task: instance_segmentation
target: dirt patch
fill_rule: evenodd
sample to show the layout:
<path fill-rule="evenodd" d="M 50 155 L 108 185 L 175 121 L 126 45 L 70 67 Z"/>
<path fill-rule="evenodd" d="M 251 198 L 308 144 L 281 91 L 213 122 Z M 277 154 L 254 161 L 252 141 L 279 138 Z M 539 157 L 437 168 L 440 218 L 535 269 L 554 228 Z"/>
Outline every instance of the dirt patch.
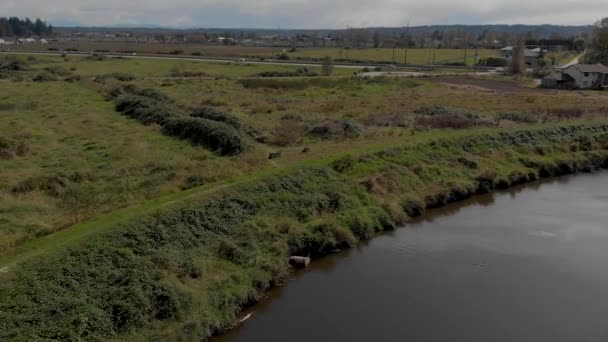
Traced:
<path fill-rule="evenodd" d="M 529 88 L 517 83 L 513 82 L 488 79 L 467 78 L 457 77 L 440 77 L 438 78 L 430 78 L 428 81 L 445 85 L 452 89 L 469 90 L 478 92 L 497 93 L 549 93 L 549 90 L 537 88 Z"/>

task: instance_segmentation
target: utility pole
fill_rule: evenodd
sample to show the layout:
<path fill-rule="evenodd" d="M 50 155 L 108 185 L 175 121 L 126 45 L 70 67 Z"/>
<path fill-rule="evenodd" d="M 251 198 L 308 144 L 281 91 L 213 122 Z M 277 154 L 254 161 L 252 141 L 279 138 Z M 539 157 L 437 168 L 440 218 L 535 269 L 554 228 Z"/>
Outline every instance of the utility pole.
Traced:
<path fill-rule="evenodd" d="M 348 41 L 345 45 L 346 55 L 346 60 L 350 59 L 349 58 L 349 48 L 352 44 L 352 33 L 349 25 L 347 25 L 347 29 Z"/>
<path fill-rule="evenodd" d="M 408 21 L 406 32 L 406 37 L 404 59 L 404 65 L 407 65 L 408 63 L 408 58 L 409 40 L 410 26 L 410 22 Z"/>

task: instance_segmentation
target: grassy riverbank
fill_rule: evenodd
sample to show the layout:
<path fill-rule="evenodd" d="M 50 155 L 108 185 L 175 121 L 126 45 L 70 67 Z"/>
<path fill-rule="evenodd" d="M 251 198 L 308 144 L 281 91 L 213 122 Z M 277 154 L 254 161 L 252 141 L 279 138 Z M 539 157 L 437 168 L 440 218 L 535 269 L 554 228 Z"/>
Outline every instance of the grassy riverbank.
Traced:
<path fill-rule="evenodd" d="M 123 221 L 109 222 L 111 229 L 43 257 L 29 259 L 13 272 L 1 275 L 0 296 L 0 339 L 30 340 L 35 339 L 63 339 L 173 340 L 205 338 L 232 324 L 242 305 L 260 299 L 266 290 L 288 273 L 287 257 L 292 254 L 324 255 L 336 249 L 352 246 L 380 231 L 392 229 L 423 213 L 426 208 L 438 207 L 474 195 L 544 177 L 582 171 L 591 171 L 608 166 L 608 124 L 557 124 L 438 139 L 352 156 L 346 154 L 338 158 L 272 174 L 222 188 L 212 193 L 201 193 Z"/>
<path fill-rule="evenodd" d="M 130 60 L 96 56 L 68 57 L 2 55 L 0 59 L 0 169 L 0 340 L 195 340 L 208 337 L 231 325 L 243 305 L 260 299 L 268 288 L 288 275 L 287 257 L 294 254 L 319 256 L 354 245 L 380 231 L 392 229 L 431 208 L 481 193 L 544 177 L 606 166 L 606 93 L 553 91 L 528 87 L 529 79 L 450 77 L 417 79 L 345 77 L 354 70 L 336 68 L 337 77 L 315 76 L 319 68 L 160 60 Z"/>

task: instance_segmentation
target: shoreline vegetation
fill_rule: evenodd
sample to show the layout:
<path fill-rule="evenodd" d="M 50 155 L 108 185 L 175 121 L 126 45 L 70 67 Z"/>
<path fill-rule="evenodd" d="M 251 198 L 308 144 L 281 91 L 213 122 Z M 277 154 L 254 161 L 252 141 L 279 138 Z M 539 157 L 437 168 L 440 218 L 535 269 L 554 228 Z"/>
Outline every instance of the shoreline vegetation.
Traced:
<path fill-rule="evenodd" d="M 411 219 L 423 215 L 425 211 L 485 193 L 545 178 L 579 172 L 591 172 L 608 167 L 608 123 L 560 123 L 538 128 L 522 128 L 462 137 L 444 138 L 355 156 L 347 155 L 332 161 L 307 166 L 223 188 L 211 193 L 203 193 L 113 225 L 111 229 L 65 248 L 43 256 L 30 258 L 10 272 L 0 274 L 0 339 L 21 340 L 51 339 L 70 340 L 183 340 L 208 339 L 231 326 L 244 306 L 261 300 L 266 292 L 289 274 L 288 258 L 293 255 L 308 255 L 319 258 L 335 250 L 348 248 L 379 233 L 404 225 Z"/>

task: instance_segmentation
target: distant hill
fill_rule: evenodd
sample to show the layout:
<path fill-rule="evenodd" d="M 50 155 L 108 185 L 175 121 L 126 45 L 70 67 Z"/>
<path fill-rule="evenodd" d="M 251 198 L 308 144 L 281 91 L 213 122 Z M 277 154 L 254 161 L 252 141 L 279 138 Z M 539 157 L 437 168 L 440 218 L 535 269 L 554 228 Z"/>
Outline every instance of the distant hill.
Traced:
<path fill-rule="evenodd" d="M 525 34 L 529 32 L 534 32 L 541 38 L 549 38 L 553 33 L 565 37 L 579 36 L 584 33 L 589 33 L 593 30 L 591 25 L 583 26 L 538 25 L 431 25 L 429 26 L 418 26 L 409 28 L 411 34 L 425 33 L 430 34 L 436 31 L 448 31 L 453 30 L 467 32 L 476 35 L 480 35 L 486 31 L 505 32 L 515 34 Z M 386 32 L 395 32 L 402 33 L 408 30 L 404 27 L 398 28 L 377 28 Z"/>
<path fill-rule="evenodd" d="M 379 31 L 388 34 L 401 34 L 408 31 L 412 34 L 431 34 L 436 31 L 458 31 L 467 32 L 477 36 L 486 31 L 505 32 L 513 34 L 525 34 L 529 32 L 534 32 L 538 38 L 548 38 L 555 34 L 564 37 L 568 37 L 579 36 L 584 33 L 589 33 L 593 30 L 591 25 L 581 26 L 537 25 L 427 25 L 429 26 L 401 27 L 372 27 L 368 30 Z M 185 28 L 155 27 L 147 26 L 143 27 L 125 26 L 121 27 L 115 26 L 110 27 L 55 27 L 57 33 L 93 32 L 116 33 L 124 32 L 141 33 L 183 33 L 192 32 L 223 33 L 227 32 L 236 33 L 244 32 L 253 33 L 260 35 L 278 35 L 289 36 L 301 34 L 308 34 L 315 33 L 323 35 L 343 32 L 346 30 L 334 29 L 270 29 L 248 28 Z"/>

